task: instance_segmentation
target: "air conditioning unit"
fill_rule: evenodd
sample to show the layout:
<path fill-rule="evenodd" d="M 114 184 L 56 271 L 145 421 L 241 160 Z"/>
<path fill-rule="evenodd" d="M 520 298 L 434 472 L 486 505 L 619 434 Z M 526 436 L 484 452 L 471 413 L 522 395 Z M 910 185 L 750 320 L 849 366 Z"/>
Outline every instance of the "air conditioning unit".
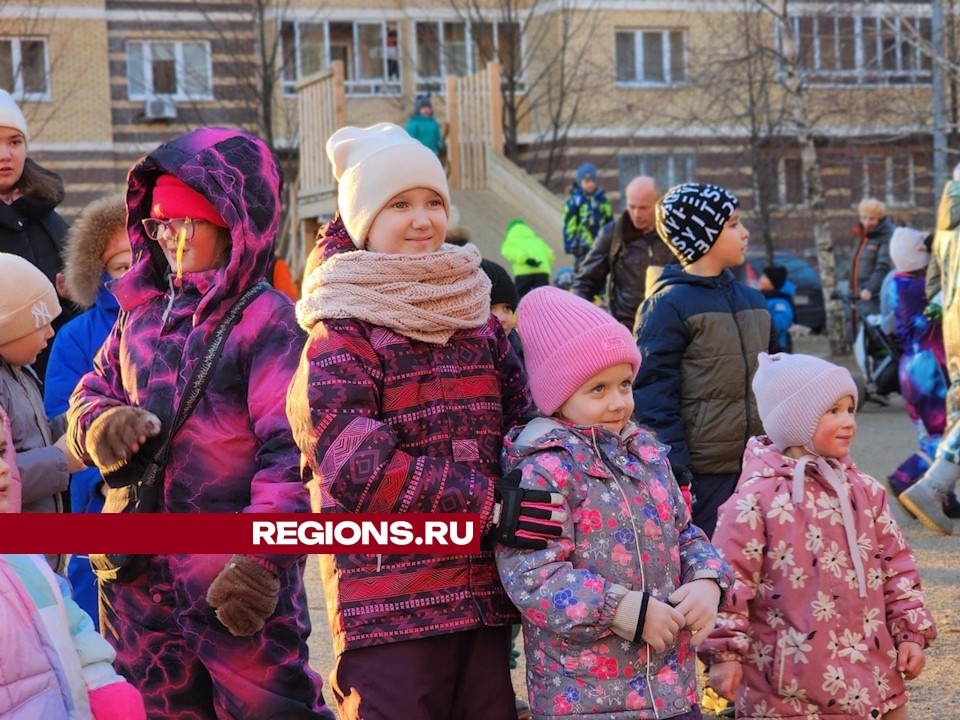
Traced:
<path fill-rule="evenodd" d="M 174 120 L 177 116 L 177 110 L 173 98 L 169 96 L 156 96 L 145 99 L 144 117 L 149 120 Z"/>

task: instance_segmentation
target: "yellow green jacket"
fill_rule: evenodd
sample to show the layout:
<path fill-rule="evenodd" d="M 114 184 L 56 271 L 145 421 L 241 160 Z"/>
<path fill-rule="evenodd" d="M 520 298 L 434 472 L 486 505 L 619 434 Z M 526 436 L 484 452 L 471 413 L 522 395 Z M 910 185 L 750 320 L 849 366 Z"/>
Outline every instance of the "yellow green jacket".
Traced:
<path fill-rule="evenodd" d="M 501 254 L 511 264 L 514 277 L 539 273 L 551 274 L 554 254 L 550 246 L 542 239 L 525 223 L 521 220 L 513 220 L 508 227 L 506 235 L 501 247 Z"/>

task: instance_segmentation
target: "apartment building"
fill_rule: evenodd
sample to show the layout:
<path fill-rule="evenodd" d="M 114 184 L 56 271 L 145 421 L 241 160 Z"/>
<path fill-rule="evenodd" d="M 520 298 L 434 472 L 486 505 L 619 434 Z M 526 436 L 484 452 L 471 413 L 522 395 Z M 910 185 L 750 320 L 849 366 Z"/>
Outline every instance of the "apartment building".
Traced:
<path fill-rule="evenodd" d="M 500 61 L 515 112 L 511 127 L 519 162 L 564 195 L 575 167 L 588 158 L 600 167 L 601 181 L 616 201 L 625 182 L 638 172 L 654 175 L 663 187 L 691 179 L 727 184 L 741 196 L 749 219 L 763 222 L 779 247 L 809 249 L 811 219 L 787 97 L 777 82 L 783 72 L 783 34 L 789 32 L 800 48 L 809 120 L 817 138 L 827 190 L 827 210 L 840 250 L 855 220 L 855 205 L 864 196 L 880 196 L 896 218 L 927 228 L 933 219 L 931 99 L 932 65 L 926 47 L 931 34 L 930 3 L 790 2 L 790 27 L 779 24 L 750 0 L 470 0 L 348 0 L 148 1 L 144 0 L 23 0 L 0 3 L 0 83 L 21 100 L 31 126 L 31 154 L 63 174 L 68 190 L 65 213 L 69 217 L 96 195 L 122 187 L 124 175 L 136 158 L 170 136 L 202 124 L 237 125 L 268 136 L 294 178 L 298 145 L 296 82 L 338 60 L 344 63 L 347 122 L 406 121 L 417 93 L 431 92 L 439 119 L 445 120 L 444 76 L 471 74 L 492 59 Z"/>

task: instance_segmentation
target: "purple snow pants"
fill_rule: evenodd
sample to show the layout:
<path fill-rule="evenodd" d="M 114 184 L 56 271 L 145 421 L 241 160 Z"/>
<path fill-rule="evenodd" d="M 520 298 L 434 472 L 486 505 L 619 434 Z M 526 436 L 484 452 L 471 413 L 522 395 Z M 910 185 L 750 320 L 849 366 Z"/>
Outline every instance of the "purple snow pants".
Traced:
<path fill-rule="evenodd" d="M 302 578 L 302 562 L 288 569 L 282 577 L 278 608 L 261 631 L 249 637 L 235 637 L 220 623 L 205 599 L 206 590 L 230 557 L 225 555 L 157 555 L 142 575 L 129 583 L 100 583 L 101 632 L 117 651 L 116 669 L 144 694 L 148 718 L 170 720 L 238 720 L 252 718 L 281 718 L 293 720 L 333 720 L 333 713 L 323 704 L 321 678 L 309 667 L 307 642 L 311 630 Z"/>

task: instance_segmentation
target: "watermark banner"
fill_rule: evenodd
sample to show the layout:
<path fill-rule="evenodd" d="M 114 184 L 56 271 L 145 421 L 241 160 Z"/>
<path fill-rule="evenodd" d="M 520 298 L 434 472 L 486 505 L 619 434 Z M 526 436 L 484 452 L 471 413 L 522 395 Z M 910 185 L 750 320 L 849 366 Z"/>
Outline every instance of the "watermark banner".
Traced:
<path fill-rule="evenodd" d="M 217 554 L 221 553 L 266 554 L 373 553 L 447 555 L 479 552 L 481 519 L 477 514 L 271 514 L 169 513 L 77 514 L 32 513 L 0 515 L 0 553 L 121 554 Z"/>

